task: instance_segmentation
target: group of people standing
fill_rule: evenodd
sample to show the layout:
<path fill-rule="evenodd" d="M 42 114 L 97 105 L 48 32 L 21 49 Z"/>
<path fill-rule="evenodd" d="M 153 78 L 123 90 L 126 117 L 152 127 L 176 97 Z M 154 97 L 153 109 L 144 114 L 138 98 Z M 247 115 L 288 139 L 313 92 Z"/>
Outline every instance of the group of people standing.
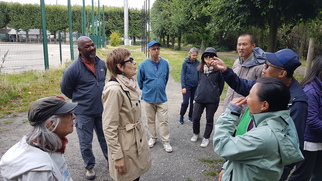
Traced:
<path fill-rule="evenodd" d="M 203 110 L 200 112 L 200 103 L 197 99 L 198 95 L 186 94 L 188 89 L 194 90 L 192 84 L 186 81 L 196 82 L 182 73 L 192 74 L 192 72 L 186 73 L 186 70 L 194 71 L 198 74 L 198 82 L 195 86 L 197 92 L 200 85 L 206 87 L 212 84 L 204 84 L 200 73 L 207 75 L 209 69 L 220 72 L 221 79 L 216 79 L 219 86 L 221 81 L 225 81 L 229 86 L 223 105 L 223 114 L 218 118 L 214 130 L 213 144 L 215 152 L 227 160 L 219 175 L 219 180 L 322 180 L 322 174 L 317 170 L 321 170 L 321 141 L 318 136 L 322 133 L 321 77 L 322 71 L 322 57 L 315 58 L 310 75 L 300 83 L 293 77 L 294 72 L 301 64 L 298 56 L 293 50 L 284 49 L 274 53 L 266 53 L 256 45 L 252 34 L 247 33 L 239 36 L 237 46 L 239 57 L 234 63 L 232 68 L 228 68 L 225 64 L 214 52 L 212 47 L 206 49 L 200 58 L 205 62 L 204 71 L 192 68 L 198 60 L 185 60 L 182 67 L 181 78 L 183 100 L 180 113 L 179 123 L 184 124 L 183 117 L 190 102 L 189 116 L 193 122 L 193 134 L 191 141 L 197 141 L 200 123 L 199 117 Z M 208 112 L 206 108 L 206 125 L 204 138 L 200 146 L 204 147 L 207 134 L 213 127 L 213 121 L 209 125 Z M 209 100 L 221 94 L 213 90 L 209 93 L 204 92 L 208 102 L 203 103 L 211 104 Z M 213 51 L 209 60 L 204 60 L 205 54 Z M 213 85 L 208 90 L 217 88 Z M 186 101 L 188 96 L 191 102 Z M 211 110 L 216 111 L 216 107 Z"/>
<path fill-rule="evenodd" d="M 197 142 L 200 132 L 200 121 L 203 112 L 206 108 L 206 126 L 200 146 L 207 147 L 213 130 L 213 146 L 216 153 L 226 159 L 219 176 L 219 180 L 286 180 L 296 164 L 296 168 L 288 180 L 321 180 L 322 158 L 322 102 L 322 57 L 316 58 L 311 72 L 300 84 L 293 76 L 295 69 L 301 65 L 298 56 L 293 50 L 284 49 L 274 53 L 267 53 L 255 46 L 253 34 L 243 34 L 238 37 L 237 48 L 239 56 L 231 69 L 217 56 L 215 48 L 209 46 L 201 56 L 201 61 L 197 60 L 198 48 L 191 48 L 182 66 L 181 81 L 183 101 L 181 105 L 179 123 L 184 124 L 184 116 L 189 106 L 188 119 L 192 124 L 192 142 Z M 102 152 L 108 163 L 110 176 L 115 180 L 139 180 L 141 175 L 151 168 L 151 156 L 150 149 L 157 143 L 158 137 L 156 128 L 158 127 L 161 141 L 165 151 L 171 153 L 173 149 L 170 143 L 170 134 L 166 88 L 170 70 L 168 61 L 160 57 L 160 43 L 152 41 L 148 44 L 149 58 L 142 62 L 137 69 L 136 63 L 128 49 L 118 48 L 109 53 L 105 62 L 96 56 L 96 47 L 89 37 L 83 36 L 78 39 L 79 58 L 65 70 L 60 84 L 62 93 L 73 102 L 65 102 L 62 97 L 48 97 L 37 100 L 30 108 L 27 118 L 34 129 L 18 143 L 8 150 L 0 161 L 1 173 L 5 180 L 61 180 L 72 181 L 63 155 L 67 142 L 66 135 L 72 133 L 74 120 L 79 141 L 80 149 L 84 163 L 86 180 L 95 180 L 95 159 L 92 149 L 93 134 L 95 130 Z M 220 102 L 220 97 L 224 88 L 224 81 L 230 86 L 225 99 L 223 112 L 216 122 L 214 116 Z M 146 130 L 141 118 L 141 107 L 145 109 L 149 139 L 146 138 Z M 107 69 L 110 77 L 106 80 Z"/>

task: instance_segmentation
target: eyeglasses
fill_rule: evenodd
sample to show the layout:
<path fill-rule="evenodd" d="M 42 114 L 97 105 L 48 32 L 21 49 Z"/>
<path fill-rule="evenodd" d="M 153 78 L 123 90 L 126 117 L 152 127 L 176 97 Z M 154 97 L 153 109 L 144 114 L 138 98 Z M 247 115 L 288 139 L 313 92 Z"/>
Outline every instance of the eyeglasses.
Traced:
<path fill-rule="evenodd" d="M 128 62 L 133 63 L 134 59 L 132 57 L 128 60 L 123 61 L 119 64 L 123 65 Z"/>
<path fill-rule="evenodd" d="M 160 50 L 159 46 L 158 48 L 149 48 L 154 51 L 159 50 Z"/>
<path fill-rule="evenodd" d="M 276 66 L 272 64 L 267 61 L 266 60 L 264 65 L 265 67 L 264 68 L 265 70 L 269 68 L 270 67 L 277 68 L 275 69 L 286 70 L 282 67 Z"/>

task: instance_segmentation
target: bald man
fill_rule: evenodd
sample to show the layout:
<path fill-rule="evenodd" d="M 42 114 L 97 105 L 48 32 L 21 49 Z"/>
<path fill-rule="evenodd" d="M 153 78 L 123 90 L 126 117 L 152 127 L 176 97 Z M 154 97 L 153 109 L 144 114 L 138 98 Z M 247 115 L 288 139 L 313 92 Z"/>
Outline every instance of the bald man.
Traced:
<path fill-rule="evenodd" d="M 82 36 L 77 39 L 79 53 L 79 57 L 65 70 L 60 84 L 62 93 L 74 102 L 78 102 L 78 106 L 74 112 L 77 117 L 75 121 L 75 126 L 77 131 L 81 153 L 84 163 L 86 179 L 91 180 L 95 179 L 96 175 L 94 170 L 95 162 L 95 158 L 93 154 L 92 148 L 93 132 L 95 131 L 101 148 L 105 158 L 108 159 L 107 154 L 107 146 L 102 127 L 102 116 L 103 108 L 101 100 L 103 89 L 105 85 L 105 80 L 107 68 L 106 67 L 105 62 L 96 56 L 96 48 L 92 40 L 86 36 Z"/>

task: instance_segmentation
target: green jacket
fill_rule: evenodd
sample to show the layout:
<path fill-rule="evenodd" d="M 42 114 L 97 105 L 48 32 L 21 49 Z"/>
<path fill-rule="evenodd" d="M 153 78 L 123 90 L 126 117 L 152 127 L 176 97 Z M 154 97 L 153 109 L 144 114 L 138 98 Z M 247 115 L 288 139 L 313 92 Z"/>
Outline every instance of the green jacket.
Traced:
<path fill-rule="evenodd" d="M 213 140 L 214 150 L 220 156 L 228 160 L 224 166 L 225 171 L 223 177 L 223 181 L 228 181 L 232 178 L 232 181 L 243 181 L 248 180 L 257 181 L 278 181 L 283 171 L 283 166 L 302 160 L 303 156 L 300 151 L 297 133 L 293 121 L 290 116 L 288 110 L 255 114 L 252 115 L 255 122 L 255 127 L 243 135 L 241 135 L 234 137 L 235 128 L 235 124 L 239 116 L 227 109 L 220 117 L 215 125 L 215 132 Z"/>

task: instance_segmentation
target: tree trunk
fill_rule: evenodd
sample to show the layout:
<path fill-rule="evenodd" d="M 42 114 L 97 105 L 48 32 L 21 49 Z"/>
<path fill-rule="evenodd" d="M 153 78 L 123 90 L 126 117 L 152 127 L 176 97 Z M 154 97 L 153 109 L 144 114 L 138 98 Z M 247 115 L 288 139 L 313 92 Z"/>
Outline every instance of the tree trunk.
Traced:
<path fill-rule="evenodd" d="M 304 27 L 305 26 L 300 26 L 300 34 L 303 36 L 300 36 L 300 44 L 298 52 L 298 55 L 301 57 L 305 56 L 304 55 L 304 47 L 306 43 L 306 35 L 307 35 L 305 31 L 306 31 Z"/>
<path fill-rule="evenodd" d="M 200 54 L 204 53 L 205 49 L 205 44 L 203 39 L 202 38 L 200 50 Z"/>
<path fill-rule="evenodd" d="M 137 44 L 136 43 L 136 36 L 133 36 L 133 45 Z"/>
<path fill-rule="evenodd" d="M 167 35 L 167 47 L 170 47 L 170 35 Z"/>
<path fill-rule="evenodd" d="M 26 42 L 31 42 L 29 38 L 29 33 L 27 29 L 26 31 Z"/>
<path fill-rule="evenodd" d="M 178 50 L 181 50 L 181 32 L 178 37 Z"/>
<path fill-rule="evenodd" d="M 267 51 L 270 52 L 275 52 L 276 50 L 277 38 L 277 34 L 278 26 L 276 21 L 272 21 L 270 24 L 269 31 L 268 49 Z"/>
<path fill-rule="evenodd" d="M 307 77 L 311 70 L 313 57 L 314 57 L 314 46 L 315 40 L 314 38 L 310 38 L 309 41 L 309 45 L 307 57 L 307 62 L 306 66 L 305 75 L 303 76 Z"/>
<path fill-rule="evenodd" d="M 175 45 L 175 36 L 172 36 L 171 39 L 171 44 L 172 42 L 171 48 L 174 49 Z"/>

